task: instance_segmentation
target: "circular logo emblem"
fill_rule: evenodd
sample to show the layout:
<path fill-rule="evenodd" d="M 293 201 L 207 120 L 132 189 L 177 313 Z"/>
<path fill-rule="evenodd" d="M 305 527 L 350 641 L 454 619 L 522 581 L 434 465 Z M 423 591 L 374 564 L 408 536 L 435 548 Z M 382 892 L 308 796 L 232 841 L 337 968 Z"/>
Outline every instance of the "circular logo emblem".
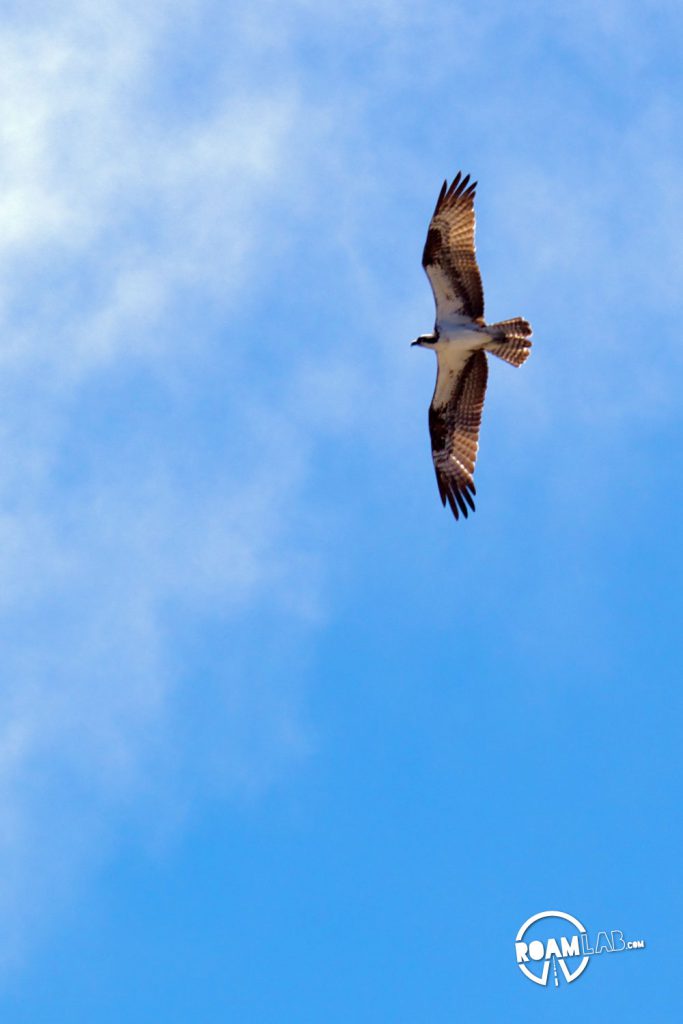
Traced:
<path fill-rule="evenodd" d="M 589 962 L 589 956 L 585 955 L 587 934 L 586 930 L 579 920 L 571 915 L 560 911 L 545 911 L 531 917 L 519 929 L 515 942 L 517 964 L 525 976 L 535 983 L 544 986 L 548 983 L 551 967 L 555 986 L 559 985 L 558 966 L 567 982 L 572 982 L 582 974 Z"/>

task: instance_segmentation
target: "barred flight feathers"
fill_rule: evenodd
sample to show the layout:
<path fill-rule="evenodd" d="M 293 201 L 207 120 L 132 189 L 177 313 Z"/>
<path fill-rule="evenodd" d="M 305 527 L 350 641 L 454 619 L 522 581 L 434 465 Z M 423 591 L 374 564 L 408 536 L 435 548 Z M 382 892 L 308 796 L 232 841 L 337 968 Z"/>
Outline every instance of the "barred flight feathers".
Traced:
<path fill-rule="evenodd" d="M 532 343 L 529 339 L 532 332 L 531 325 L 523 318 L 518 317 L 489 325 L 488 329 L 495 339 L 487 345 L 487 350 L 515 367 L 520 367 L 529 356 Z"/>
<path fill-rule="evenodd" d="M 470 183 L 470 175 L 463 177 L 459 171 L 449 187 L 445 181 L 438 198 L 429 228 L 423 253 L 422 264 L 430 281 L 437 309 L 436 324 L 458 314 L 476 320 L 484 316 L 483 288 L 475 253 L 475 225 L 474 200 L 477 182 Z"/>
<path fill-rule="evenodd" d="M 468 509 L 475 510 L 473 497 L 476 493 L 473 477 L 478 449 L 478 440 L 488 376 L 487 356 L 483 350 L 474 352 L 468 359 L 447 401 L 443 404 L 436 405 L 433 399 L 429 412 L 429 422 L 433 459 L 440 496 L 444 505 L 448 502 L 457 520 L 461 512 L 467 519 Z"/>

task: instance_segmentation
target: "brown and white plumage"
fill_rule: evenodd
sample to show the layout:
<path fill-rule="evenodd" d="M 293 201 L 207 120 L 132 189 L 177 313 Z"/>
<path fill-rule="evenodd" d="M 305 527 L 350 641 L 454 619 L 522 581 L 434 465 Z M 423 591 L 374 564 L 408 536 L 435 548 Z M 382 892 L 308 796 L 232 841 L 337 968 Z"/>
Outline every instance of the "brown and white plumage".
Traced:
<path fill-rule="evenodd" d="M 487 350 L 515 366 L 521 366 L 529 355 L 531 328 L 526 320 L 518 318 L 487 325 L 484 320 L 484 300 L 480 273 L 475 254 L 475 225 L 474 202 L 476 183 L 458 173 L 450 186 L 444 181 L 429 227 L 422 262 L 433 291 L 436 308 L 435 328 L 432 334 L 421 336 L 412 343 L 435 349 L 437 356 L 437 380 L 429 412 L 429 423 L 433 458 L 442 504 L 448 503 L 457 519 L 475 508 L 473 497 L 476 492 L 473 477 L 479 444 L 478 440 L 488 375 Z"/>
<path fill-rule="evenodd" d="M 429 425 L 433 458 L 439 491 L 443 505 L 447 500 L 457 520 L 460 512 L 467 518 L 469 508 L 475 510 L 473 498 L 476 492 L 473 477 L 478 449 L 478 440 L 488 375 L 488 366 L 485 351 L 479 350 L 469 355 L 457 378 L 449 400 L 440 405 L 431 404 L 429 411 Z"/>
<path fill-rule="evenodd" d="M 481 277 L 475 254 L 475 225 L 474 200 L 477 182 L 470 183 L 469 174 L 463 179 L 459 171 L 449 188 L 444 180 L 429 228 L 423 254 L 422 263 L 432 286 L 437 311 L 436 322 L 461 314 L 473 321 L 483 317 L 484 303 Z"/>

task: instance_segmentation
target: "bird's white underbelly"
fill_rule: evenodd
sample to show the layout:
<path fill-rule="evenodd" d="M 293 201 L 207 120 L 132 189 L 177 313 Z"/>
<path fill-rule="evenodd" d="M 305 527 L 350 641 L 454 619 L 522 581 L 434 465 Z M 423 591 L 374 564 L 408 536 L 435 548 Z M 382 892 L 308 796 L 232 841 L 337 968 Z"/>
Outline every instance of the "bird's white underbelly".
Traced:
<path fill-rule="evenodd" d="M 453 318 L 453 319 L 437 322 L 437 326 L 440 339 L 443 343 L 467 344 L 474 348 L 481 347 L 478 343 L 484 339 L 482 330 L 474 325 L 470 319 L 460 318 Z"/>
<path fill-rule="evenodd" d="M 445 337 L 441 336 L 435 347 L 438 363 L 437 379 L 433 402 L 436 407 L 446 404 L 451 397 L 454 384 L 472 353 L 483 347 L 487 339 L 482 332 L 460 328 Z"/>

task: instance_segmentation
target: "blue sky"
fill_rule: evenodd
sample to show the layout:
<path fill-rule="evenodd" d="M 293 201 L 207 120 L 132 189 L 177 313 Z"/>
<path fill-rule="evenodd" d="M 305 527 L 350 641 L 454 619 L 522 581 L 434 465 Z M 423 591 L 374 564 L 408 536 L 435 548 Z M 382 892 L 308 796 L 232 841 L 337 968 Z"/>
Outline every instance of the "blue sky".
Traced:
<path fill-rule="evenodd" d="M 680 696 L 681 305 L 680 232 L 683 225 L 680 39 L 683 17 L 674 3 L 344 3 L 76 2 L 8 5 L 0 34 L 0 321 L 0 632 L 3 654 L 0 727 L 0 1013 L 4 1021 L 374 1022 L 677 1020 Z M 439 184 L 462 167 L 478 179 L 478 248 L 490 321 L 523 314 L 534 324 L 533 356 L 522 370 L 492 364 L 481 441 L 477 515 L 457 525 L 439 504 L 425 428 L 435 360 L 407 343 L 434 321 L 430 289 L 418 263 Z M 549 908 L 647 942 L 646 950 L 598 958 L 575 984 L 545 989 L 528 982 L 514 964 L 514 936 L 526 918 Z"/>

